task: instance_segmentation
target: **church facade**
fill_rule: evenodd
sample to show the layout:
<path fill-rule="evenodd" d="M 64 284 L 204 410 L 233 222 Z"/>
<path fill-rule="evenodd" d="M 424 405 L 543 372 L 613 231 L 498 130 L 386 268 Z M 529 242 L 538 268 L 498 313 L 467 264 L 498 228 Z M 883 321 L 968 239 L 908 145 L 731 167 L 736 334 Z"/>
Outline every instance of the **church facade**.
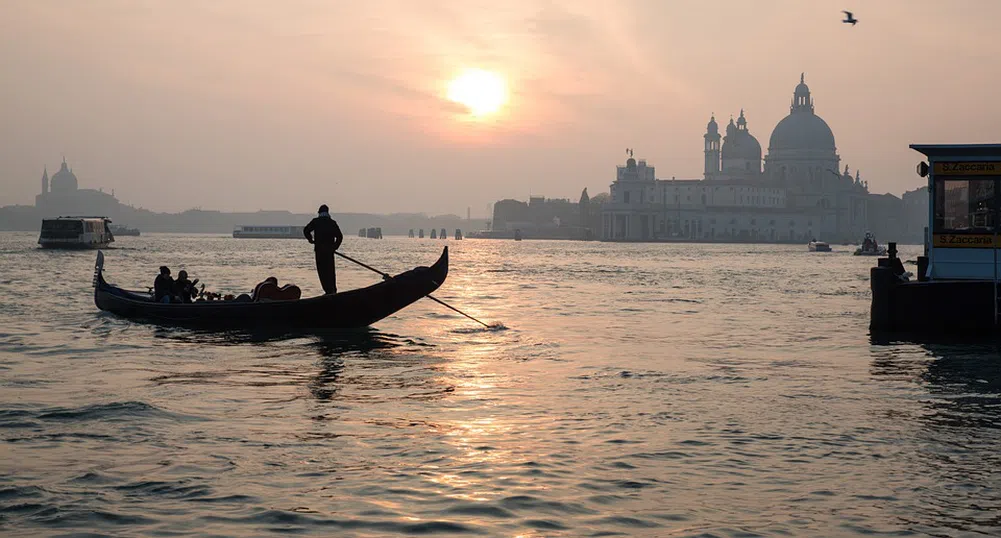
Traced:
<path fill-rule="evenodd" d="M 776 125 L 769 140 L 768 153 L 763 158 L 761 145 L 748 129 L 748 122 L 742 109 L 736 121 L 731 119 L 722 136 L 714 116 L 710 118 L 704 137 L 704 173 L 701 179 L 657 179 L 654 167 L 632 157 L 632 150 L 624 166 L 617 167 L 617 175 L 610 187 L 610 200 L 603 205 L 600 238 L 609 241 L 649 241 L 672 240 L 781 242 L 806 242 L 814 238 L 834 242 L 858 240 L 866 232 L 868 187 L 856 170 L 854 178 L 846 165 L 842 172 L 833 133 L 825 121 L 816 114 L 810 91 L 802 75 L 800 82 L 795 88 L 789 114 Z"/>

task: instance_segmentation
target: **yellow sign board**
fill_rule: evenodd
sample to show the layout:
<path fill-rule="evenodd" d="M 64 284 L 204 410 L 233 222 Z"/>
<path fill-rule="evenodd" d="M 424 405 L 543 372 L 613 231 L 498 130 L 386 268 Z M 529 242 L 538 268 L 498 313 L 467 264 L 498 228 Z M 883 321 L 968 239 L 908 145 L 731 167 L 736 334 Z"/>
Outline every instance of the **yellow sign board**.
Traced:
<path fill-rule="evenodd" d="M 974 176 L 997 175 L 1001 176 L 1001 161 L 982 161 L 980 162 L 935 162 L 933 171 L 936 176 Z"/>
<path fill-rule="evenodd" d="M 933 246 L 939 248 L 994 248 L 994 235 L 988 234 L 954 234 L 942 233 L 940 234 L 933 234 Z"/>

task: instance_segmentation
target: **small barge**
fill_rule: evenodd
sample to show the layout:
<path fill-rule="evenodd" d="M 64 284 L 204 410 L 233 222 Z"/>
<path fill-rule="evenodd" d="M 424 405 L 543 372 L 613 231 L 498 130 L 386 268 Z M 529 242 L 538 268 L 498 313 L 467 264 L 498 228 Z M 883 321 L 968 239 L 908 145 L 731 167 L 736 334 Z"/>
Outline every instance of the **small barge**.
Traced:
<path fill-rule="evenodd" d="M 243 225 L 236 228 L 232 234 L 234 238 L 265 238 L 288 239 L 306 239 L 303 232 L 304 226 L 255 226 Z"/>
<path fill-rule="evenodd" d="M 890 243 L 886 258 L 880 258 L 870 273 L 872 294 L 870 328 L 871 333 L 906 333 L 924 336 L 964 333 L 992 334 L 1001 331 L 1001 305 L 999 301 L 999 228 L 1001 212 L 1001 144 L 980 144 L 976 145 L 910 145 L 929 159 L 918 164 L 918 175 L 927 178 L 929 191 L 929 225 L 925 240 L 925 255 L 917 257 L 917 280 L 911 280 L 896 253 L 896 243 Z"/>
<path fill-rule="evenodd" d="M 123 225 L 115 225 L 113 224 L 109 226 L 111 231 L 115 236 L 139 236 L 142 234 L 138 228 L 131 228 L 127 226 Z"/>

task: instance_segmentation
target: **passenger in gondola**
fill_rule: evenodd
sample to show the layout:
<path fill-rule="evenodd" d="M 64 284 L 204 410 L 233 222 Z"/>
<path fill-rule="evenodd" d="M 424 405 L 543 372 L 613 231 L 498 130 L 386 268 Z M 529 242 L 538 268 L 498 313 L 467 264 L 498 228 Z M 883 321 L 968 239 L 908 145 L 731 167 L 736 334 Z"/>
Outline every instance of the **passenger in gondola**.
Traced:
<path fill-rule="evenodd" d="M 263 287 L 270 286 L 277 288 L 278 279 L 274 276 L 270 276 L 261 282 L 256 285 L 251 295 L 251 300 L 256 302 L 260 300 L 261 298 L 260 294 Z"/>
<path fill-rule="evenodd" d="M 191 303 L 193 298 L 197 295 L 197 290 L 195 287 L 199 280 L 189 281 L 187 272 L 185 270 L 181 270 L 178 275 L 173 287 L 173 295 L 178 302 L 185 303 Z"/>
<path fill-rule="evenodd" d="M 160 266 L 160 273 L 156 278 L 154 282 L 154 301 L 160 303 L 170 303 L 174 290 L 174 281 L 170 275 L 170 269 L 166 266 Z"/>

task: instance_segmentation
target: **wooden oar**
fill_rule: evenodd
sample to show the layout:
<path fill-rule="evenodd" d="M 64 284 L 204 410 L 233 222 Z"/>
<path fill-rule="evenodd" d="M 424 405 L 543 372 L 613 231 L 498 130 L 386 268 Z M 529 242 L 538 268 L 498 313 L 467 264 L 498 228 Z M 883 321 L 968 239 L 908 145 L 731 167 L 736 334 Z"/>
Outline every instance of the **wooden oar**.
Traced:
<path fill-rule="evenodd" d="M 335 250 L 335 254 L 347 260 L 357 264 L 376 273 L 381 275 L 384 279 L 393 280 L 392 276 L 351 257 Z M 476 318 L 428 294 L 426 297 L 462 315 L 488 328 L 491 328 L 491 326 Z M 432 281 L 436 286 L 440 286 L 440 283 Z"/>

